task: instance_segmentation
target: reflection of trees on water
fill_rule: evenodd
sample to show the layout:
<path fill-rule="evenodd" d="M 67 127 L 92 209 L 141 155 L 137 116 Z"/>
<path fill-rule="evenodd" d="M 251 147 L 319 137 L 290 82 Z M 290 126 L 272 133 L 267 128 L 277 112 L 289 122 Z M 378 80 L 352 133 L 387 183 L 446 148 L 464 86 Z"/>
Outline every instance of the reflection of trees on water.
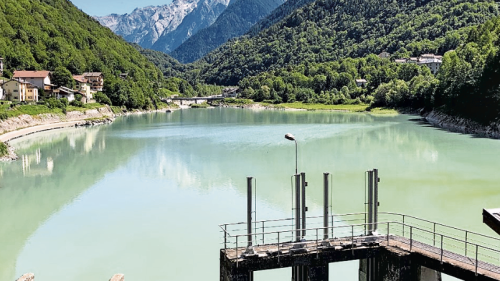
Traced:
<path fill-rule="evenodd" d="M 142 172 L 152 177 L 163 177 L 174 181 L 182 188 L 214 189 L 223 186 L 235 186 L 243 193 L 246 187 L 246 176 L 253 176 L 257 178 L 258 186 L 258 195 L 262 200 L 286 210 L 291 206 L 291 190 L 290 177 L 293 173 L 295 159 L 293 143 L 283 139 L 284 133 L 291 132 L 299 138 L 299 170 L 307 173 L 308 180 L 313 186 L 308 193 L 313 204 L 321 204 L 322 172 L 333 172 L 338 195 L 344 196 L 356 196 L 355 201 L 363 197 L 364 182 L 363 171 L 374 168 L 396 169 L 395 163 L 408 163 L 411 169 L 420 169 L 438 160 L 439 154 L 434 144 L 426 139 L 404 116 L 388 117 L 381 117 L 364 114 L 347 114 L 327 112 L 288 112 L 215 109 L 195 112 L 176 112 L 169 117 L 172 122 L 185 124 L 187 130 L 192 125 L 193 135 L 167 138 L 156 146 L 156 150 L 141 158 L 144 162 L 136 168 L 149 167 L 145 161 L 159 163 L 153 170 L 147 169 Z M 359 211 L 362 207 L 362 199 L 358 206 L 345 202 L 338 202 L 340 209 Z M 199 122 L 208 119 L 216 124 L 207 128 Z M 244 126 L 246 122 L 252 126 Z M 234 122 L 239 125 L 227 124 Z"/>
<path fill-rule="evenodd" d="M 18 256 L 30 236 L 52 215 L 74 200 L 106 174 L 125 162 L 131 155 L 135 154 L 139 146 L 136 142 L 106 138 L 106 127 L 93 127 L 89 128 L 78 128 L 58 130 L 35 134 L 11 142 L 19 156 L 19 160 L 11 163 L 0 163 L 0 220 L 2 224 L 0 231 L 0 238 L 3 246 L 0 252 L 0 280 L 14 280 L 15 264 Z"/>

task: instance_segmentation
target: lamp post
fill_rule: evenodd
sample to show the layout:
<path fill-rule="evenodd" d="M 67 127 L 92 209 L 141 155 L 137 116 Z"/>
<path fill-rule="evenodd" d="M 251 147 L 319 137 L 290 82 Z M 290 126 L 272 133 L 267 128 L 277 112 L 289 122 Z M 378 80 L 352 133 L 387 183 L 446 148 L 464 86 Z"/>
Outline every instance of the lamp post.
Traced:
<path fill-rule="evenodd" d="M 297 146 L 297 142 L 295 138 L 292 134 L 288 133 L 285 136 L 286 139 L 290 140 L 295 142 L 296 151 L 295 155 L 296 160 L 295 163 L 296 161 L 295 170 L 295 174 L 297 174 Z"/>

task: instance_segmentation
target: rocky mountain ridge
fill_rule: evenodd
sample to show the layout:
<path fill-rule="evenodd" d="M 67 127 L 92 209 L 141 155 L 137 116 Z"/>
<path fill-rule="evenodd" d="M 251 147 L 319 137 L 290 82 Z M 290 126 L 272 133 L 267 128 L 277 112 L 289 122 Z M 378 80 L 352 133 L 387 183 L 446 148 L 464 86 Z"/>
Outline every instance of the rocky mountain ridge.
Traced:
<path fill-rule="evenodd" d="M 159 6 L 150 6 L 142 8 L 137 8 L 129 14 L 120 15 L 116 14 L 100 17 L 95 17 L 102 25 L 108 27 L 115 33 L 123 37 L 126 41 L 139 44 L 142 48 L 150 48 L 161 51 L 168 52 L 174 49 L 199 30 L 211 25 L 216 19 L 226 8 L 231 0 L 174 0 L 172 3 Z"/>

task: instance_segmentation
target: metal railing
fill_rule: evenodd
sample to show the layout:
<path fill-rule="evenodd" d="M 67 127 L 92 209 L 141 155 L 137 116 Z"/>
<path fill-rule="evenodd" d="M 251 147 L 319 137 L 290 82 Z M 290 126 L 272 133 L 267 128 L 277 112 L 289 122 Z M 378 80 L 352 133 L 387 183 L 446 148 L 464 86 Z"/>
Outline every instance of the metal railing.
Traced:
<path fill-rule="evenodd" d="M 309 217 L 307 219 L 309 228 L 305 229 L 306 235 L 300 239 L 303 247 L 313 253 L 319 253 L 325 237 L 331 242 L 341 242 L 344 247 L 354 248 L 361 243 L 373 240 L 373 236 L 380 243 L 390 246 L 396 246 L 401 247 L 411 252 L 422 251 L 431 255 L 442 263 L 445 258 L 461 262 L 467 265 L 477 274 L 480 268 L 500 275 L 500 239 L 485 235 L 408 215 L 388 212 L 379 212 L 380 221 L 375 224 L 377 231 L 372 234 L 367 232 L 369 224 L 365 222 L 366 213 L 354 213 L 329 216 L 329 224 L 328 228 L 323 228 L 323 216 Z M 266 245 L 266 251 L 260 254 L 280 256 L 290 254 L 291 250 L 297 242 L 294 233 L 296 233 L 292 217 L 287 219 L 267 220 L 253 222 L 252 237 L 252 246 L 258 247 Z M 239 260 L 248 246 L 248 236 L 245 222 L 226 224 L 220 225 L 223 233 L 223 249 L 234 249 L 233 259 Z"/>

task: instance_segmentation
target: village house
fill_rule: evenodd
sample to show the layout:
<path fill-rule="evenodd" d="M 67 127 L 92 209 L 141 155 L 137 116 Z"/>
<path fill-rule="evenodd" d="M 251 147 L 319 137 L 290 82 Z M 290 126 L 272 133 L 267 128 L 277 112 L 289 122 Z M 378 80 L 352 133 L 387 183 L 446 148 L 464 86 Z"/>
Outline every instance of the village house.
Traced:
<path fill-rule="evenodd" d="M 87 72 L 82 74 L 82 76 L 87 79 L 91 87 L 91 91 L 96 92 L 101 92 L 103 91 L 104 79 L 103 74 L 100 72 Z"/>
<path fill-rule="evenodd" d="M 51 84 L 50 73 L 50 71 L 46 71 L 44 70 L 42 71 L 15 71 L 13 77 L 13 79 L 22 80 L 26 82 L 28 82 L 37 87 L 40 89 L 45 89 L 45 86 Z"/>
<path fill-rule="evenodd" d="M 73 78 L 75 80 L 76 84 L 75 90 L 76 89 L 78 93 L 82 94 L 85 99 L 85 102 L 89 102 L 92 98 L 91 87 L 89 83 L 88 84 L 88 79 L 87 79 L 82 75 L 74 75 Z"/>
<path fill-rule="evenodd" d="M 3 85 L 5 81 L 4 80 L 0 80 L 0 100 L 3 100 L 4 98 L 3 89 Z"/>
<path fill-rule="evenodd" d="M 224 88 L 223 91 L 222 96 L 225 98 L 230 98 L 228 97 L 235 98 L 238 96 L 238 88 L 234 88 L 228 87 L 229 88 Z"/>
<path fill-rule="evenodd" d="M 402 58 L 404 59 L 396 59 L 395 62 L 398 63 L 415 63 L 419 65 L 425 65 L 430 68 L 431 72 L 435 75 L 438 71 L 442 63 L 442 56 L 431 54 L 424 54 L 417 58 L 416 57 L 412 57 L 408 59 Z"/>
<path fill-rule="evenodd" d="M 75 100 L 75 95 L 76 91 L 73 90 L 66 87 L 59 87 L 57 92 L 54 96 L 58 99 L 65 98 L 70 102 L 74 100 Z"/>
<path fill-rule="evenodd" d="M 366 87 L 367 83 L 367 80 L 363 79 L 356 79 L 355 81 L 357 86 L 360 87 L 364 87 L 362 88 Z"/>
<path fill-rule="evenodd" d="M 0 57 L 0 76 L 3 76 L 3 67 L 4 69 L 3 63 L 3 59 L 4 58 Z"/>
<path fill-rule="evenodd" d="M 4 95 L 6 99 L 13 101 L 17 101 L 19 102 L 23 101 L 30 102 L 38 102 L 38 88 L 34 85 L 28 82 L 21 80 L 13 79 L 3 84 Z"/>
<path fill-rule="evenodd" d="M 390 58 L 390 53 L 383 51 L 385 52 L 380 53 L 378 56 L 383 59 L 386 58 Z"/>

